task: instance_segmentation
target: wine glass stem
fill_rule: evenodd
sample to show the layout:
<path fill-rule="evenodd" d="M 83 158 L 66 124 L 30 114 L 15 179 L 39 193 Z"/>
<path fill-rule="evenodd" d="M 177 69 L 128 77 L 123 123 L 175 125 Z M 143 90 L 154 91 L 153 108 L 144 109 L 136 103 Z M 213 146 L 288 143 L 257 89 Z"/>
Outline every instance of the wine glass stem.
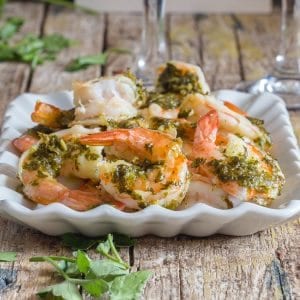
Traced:
<path fill-rule="evenodd" d="M 281 19 L 281 34 L 279 50 L 278 54 L 276 57 L 275 68 L 279 76 L 285 76 L 300 77 L 300 0 L 282 0 Z"/>
<path fill-rule="evenodd" d="M 140 51 L 137 58 L 137 65 L 136 70 L 137 76 L 142 78 L 146 83 L 153 83 L 154 71 L 157 66 L 162 63 L 166 61 L 168 57 L 167 45 L 165 35 L 165 0 L 144 0 L 144 20 L 141 44 Z"/>

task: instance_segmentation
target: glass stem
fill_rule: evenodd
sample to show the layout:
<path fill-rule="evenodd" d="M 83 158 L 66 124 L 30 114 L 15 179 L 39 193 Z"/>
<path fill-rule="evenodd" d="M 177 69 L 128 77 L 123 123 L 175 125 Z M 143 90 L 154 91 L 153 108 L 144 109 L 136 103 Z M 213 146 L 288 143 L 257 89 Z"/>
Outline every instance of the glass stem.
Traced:
<path fill-rule="evenodd" d="M 138 55 L 137 60 L 136 72 L 137 76 L 143 79 L 145 84 L 153 84 L 154 75 L 155 69 L 158 65 L 164 62 L 168 59 L 168 55 L 167 46 L 165 35 L 165 0 L 144 0 L 144 19 L 142 37 L 140 51 Z"/>

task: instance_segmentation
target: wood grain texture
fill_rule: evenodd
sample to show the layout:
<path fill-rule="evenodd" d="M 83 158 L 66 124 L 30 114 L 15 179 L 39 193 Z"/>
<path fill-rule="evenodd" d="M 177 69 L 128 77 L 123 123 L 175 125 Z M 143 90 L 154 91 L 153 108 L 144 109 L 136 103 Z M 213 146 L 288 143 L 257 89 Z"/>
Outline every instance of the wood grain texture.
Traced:
<path fill-rule="evenodd" d="M 201 239 L 182 236 L 166 239 L 149 236 L 137 239 L 137 243 L 130 255 L 127 250 L 122 251 L 122 256 L 127 260 L 133 262 L 133 270 L 152 269 L 154 274 L 146 287 L 143 299 L 163 299 L 296 299 L 300 298 L 300 264 L 299 259 L 300 247 L 300 222 L 296 221 L 246 237 L 215 236 Z M 278 23 L 278 18 L 258 16 L 256 21 L 254 16 L 200 16 L 196 17 L 177 15 L 168 19 L 172 58 L 185 60 L 201 64 L 213 89 L 232 87 L 244 77 L 248 79 L 255 78 L 267 70 L 272 63 L 272 51 L 265 56 L 265 50 L 270 46 L 258 35 L 263 34 L 269 42 L 273 42 L 273 33 Z M 33 74 L 29 91 L 44 92 L 69 88 L 73 79 L 86 79 L 100 75 L 100 68 L 94 67 L 82 72 L 70 74 L 62 71 L 66 63 L 65 57 L 71 58 L 81 54 L 95 53 L 105 47 L 127 47 L 136 53 L 141 29 L 141 16 L 114 14 L 107 16 L 92 16 L 51 7 L 48 13 L 43 31 L 40 27 L 43 16 L 43 5 L 17 3 L 8 5 L 6 14 L 20 14 L 29 20 L 23 30 L 46 33 L 59 32 L 80 41 L 80 46 L 65 50 L 57 61 L 39 67 Z M 0 251 L 17 251 L 19 255 L 16 263 L 1 264 L 0 268 L 5 269 L 12 281 L 16 271 L 16 282 L 0 292 L 0 299 L 35 299 L 34 293 L 44 286 L 55 281 L 47 264 L 28 263 L 28 258 L 34 255 L 53 254 L 71 254 L 68 250 L 62 247 L 57 238 L 46 236 L 7 220 L 0 219 Z M 9 99 L 24 91 L 28 85 L 30 69 L 24 64 L 0 64 L 1 74 L 0 87 L 3 99 L 0 108 L 1 114 Z M 133 62 L 129 55 L 121 56 L 112 55 L 104 72 L 110 74 L 126 69 Z M 296 135 L 300 138 L 300 112 L 290 112 Z M 243 32 L 239 26 L 244 26 Z"/>
<path fill-rule="evenodd" d="M 0 88 L 1 92 L 0 111 L 0 121 L 2 124 L 2 116 L 7 104 L 14 98 L 19 94 L 26 90 L 27 84 L 29 79 L 30 69 L 27 65 L 19 63 L 15 63 L 0 63 Z M 18 41 L 23 35 L 30 33 L 35 34 L 39 34 L 44 12 L 44 6 L 39 4 L 25 3 L 10 3 L 6 5 L 1 24 L 6 18 L 12 16 L 18 16 L 24 19 L 25 23 L 21 29 L 19 33 L 18 32 L 14 38 L 13 37 L 14 41 Z"/>
<path fill-rule="evenodd" d="M 200 43 L 201 47 L 200 50 L 202 65 L 204 73 L 211 88 L 211 90 L 215 90 L 223 88 L 232 88 L 241 80 L 239 56 L 235 32 L 235 22 L 231 16 L 216 15 L 206 16 L 201 15 L 197 17 L 197 30 L 199 33 Z"/>
<path fill-rule="evenodd" d="M 44 34 L 60 33 L 66 37 L 74 40 L 76 44 L 70 48 L 63 50 L 54 62 L 49 62 L 37 67 L 33 75 L 30 90 L 32 92 L 46 93 L 48 92 L 62 90 L 71 89 L 71 85 L 74 80 L 85 80 L 92 79 L 100 75 L 100 66 L 92 66 L 85 70 L 71 73 L 64 71 L 65 66 L 73 59 L 79 56 L 92 54 L 96 54 L 102 52 L 104 36 L 104 19 L 103 15 L 91 15 L 83 12 L 65 9 L 57 7 L 50 7 L 48 12 L 43 31 Z"/>
<path fill-rule="evenodd" d="M 141 35 L 141 29 L 142 19 L 141 15 L 137 14 L 110 14 L 107 18 L 107 30 L 106 45 L 106 49 L 114 48 L 122 48 L 127 49 L 131 51 L 131 55 L 126 54 L 126 55 L 111 54 L 105 69 L 105 75 L 110 75 L 122 72 L 129 68 L 132 69 L 135 55 L 138 54 Z"/>

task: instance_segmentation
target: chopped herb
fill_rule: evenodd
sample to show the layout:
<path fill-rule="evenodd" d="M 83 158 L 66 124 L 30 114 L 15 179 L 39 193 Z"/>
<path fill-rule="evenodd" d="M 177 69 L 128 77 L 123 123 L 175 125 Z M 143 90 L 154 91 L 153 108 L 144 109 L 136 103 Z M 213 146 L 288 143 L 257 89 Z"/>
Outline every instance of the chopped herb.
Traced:
<path fill-rule="evenodd" d="M 145 106 L 147 103 L 148 96 L 148 92 L 144 86 L 142 80 L 138 79 L 137 78 L 130 70 L 126 70 L 128 71 L 123 72 L 123 75 L 129 78 L 133 81 L 136 86 L 136 88 L 137 98 L 136 103 L 139 108 L 145 107 Z"/>
<path fill-rule="evenodd" d="M 40 124 L 36 126 L 27 130 L 26 133 L 26 134 L 31 135 L 35 137 L 39 137 L 39 133 L 48 134 L 52 133 L 53 131 L 54 130 L 50 128 Z"/>
<path fill-rule="evenodd" d="M 222 160 L 214 159 L 207 164 L 212 167 L 220 180 L 224 182 L 228 182 L 233 181 L 237 182 L 241 186 L 252 188 L 260 192 L 266 192 L 276 184 L 280 188 L 282 185 L 284 180 L 279 169 L 276 168 L 275 164 L 274 164 L 272 172 L 268 173 L 263 170 L 261 166 L 257 160 L 252 158 L 248 158 L 244 155 L 239 156 L 232 156 Z"/>
<path fill-rule="evenodd" d="M 174 109 L 178 107 L 181 103 L 182 102 L 182 98 L 180 95 L 172 93 L 165 93 L 163 94 L 155 92 L 149 92 L 146 105 L 144 106 L 147 107 L 153 103 L 157 104 L 163 108 L 164 109 Z"/>
<path fill-rule="evenodd" d="M 140 127 L 144 128 L 148 128 L 148 124 L 145 119 L 141 116 L 136 116 L 131 118 L 117 122 L 111 123 L 109 125 L 114 128 L 123 128 L 130 129 Z"/>
<path fill-rule="evenodd" d="M 263 135 L 255 140 L 253 141 L 262 149 L 263 149 L 271 147 L 271 139 L 269 134 L 265 128 L 264 125 L 264 121 L 260 119 L 247 116 L 247 119 L 254 125 L 255 125 L 262 131 Z"/>
<path fill-rule="evenodd" d="M 156 88 L 158 92 L 163 93 L 174 93 L 179 94 L 183 96 L 193 93 L 203 93 L 201 85 L 200 85 L 198 76 L 196 74 L 178 69 L 176 66 L 171 63 L 167 63 L 165 68 L 159 77 Z"/>
<path fill-rule="evenodd" d="M 200 167 L 199 166 L 204 164 L 206 161 L 206 159 L 202 158 L 197 158 L 194 160 L 193 161 L 191 166 L 194 168 Z"/>
<path fill-rule="evenodd" d="M 185 119 L 192 115 L 194 113 L 193 110 L 194 109 L 182 109 L 184 110 L 180 110 L 178 116 L 178 118 L 185 118 Z"/>
<path fill-rule="evenodd" d="M 154 145 L 151 143 L 146 143 L 145 145 L 145 149 L 151 154 L 152 154 L 152 150 Z"/>

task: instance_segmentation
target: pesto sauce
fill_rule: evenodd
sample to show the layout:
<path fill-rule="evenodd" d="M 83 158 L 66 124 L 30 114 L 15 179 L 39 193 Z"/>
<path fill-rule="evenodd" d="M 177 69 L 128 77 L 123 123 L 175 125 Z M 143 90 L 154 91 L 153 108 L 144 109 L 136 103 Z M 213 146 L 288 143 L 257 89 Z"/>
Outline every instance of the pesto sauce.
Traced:
<path fill-rule="evenodd" d="M 75 108 L 73 108 L 69 110 L 62 110 L 60 114 L 56 120 L 56 122 L 59 126 L 59 128 L 64 129 L 68 128 L 70 123 L 75 119 Z"/>
<path fill-rule="evenodd" d="M 133 194 L 133 187 L 136 180 L 136 179 L 140 177 L 143 172 L 143 170 L 139 167 L 134 165 L 120 164 L 119 166 L 118 164 L 113 174 L 112 181 L 117 186 L 120 193 L 125 193 L 129 194 L 133 196 L 136 196 L 136 194 Z"/>
<path fill-rule="evenodd" d="M 146 105 L 145 107 L 147 107 L 151 104 L 153 103 L 157 104 L 164 109 L 173 109 L 178 108 L 182 101 L 182 97 L 178 94 L 170 93 L 165 93 L 149 92 Z"/>
<path fill-rule="evenodd" d="M 163 93 L 175 93 L 184 96 L 188 94 L 195 93 L 203 93 L 202 89 L 200 85 L 198 76 L 196 74 L 189 72 L 184 72 L 176 68 L 176 66 L 170 63 L 167 63 L 165 68 L 159 77 L 156 88 L 158 92 Z"/>
<path fill-rule="evenodd" d="M 136 86 L 136 90 L 137 96 L 136 103 L 139 108 L 143 107 L 147 103 L 148 93 L 148 92 L 144 86 L 142 80 L 137 79 L 137 77 L 129 70 L 125 71 L 127 72 L 123 72 L 123 75 L 127 77 L 133 81 Z"/>
<path fill-rule="evenodd" d="M 204 164 L 206 161 L 206 159 L 202 158 L 197 158 L 194 160 L 193 161 L 191 165 L 194 169 L 195 168 L 199 167 L 199 166 Z"/>
<path fill-rule="evenodd" d="M 39 137 L 39 133 L 48 134 L 52 133 L 53 131 L 54 130 L 50 128 L 40 124 L 36 126 L 35 126 L 32 128 L 29 129 L 24 133 L 35 137 Z"/>
<path fill-rule="evenodd" d="M 33 171 L 37 171 L 37 177 L 42 178 L 49 176 L 55 177 L 59 176 L 60 172 L 63 162 L 67 159 L 73 160 L 77 169 L 79 168 L 78 161 L 78 157 L 83 154 L 87 160 L 95 160 L 99 157 L 96 153 L 92 153 L 89 147 L 85 145 L 80 144 L 79 141 L 74 139 L 66 142 L 62 139 L 55 135 L 50 135 L 40 134 L 41 141 L 33 151 L 29 154 L 27 163 L 25 161 L 23 168 L 27 170 Z"/>
<path fill-rule="evenodd" d="M 260 192 L 266 192 L 272 187 L 273 183 L 278 181 L 277 176 L 265 172 L 261 167 L 258 161 L 254 159 L 248 159 L 244 156 L 231 156 L 223 160 L 219 160 L 215 159 L 210 161 L 207 165 L 211 166 L 218 177 L 221 181 L 226 182 L 235 181 L 241 186 L 245 187 L 252 188 Z"/>
<path fill-rule="evenodd" d="M 148 125 L 145 119 L 141 116 L 136 116 L 131 118 L 117 122 L 112 123 L 108 123 L 114 128 L 122 128 L 129 129 L 141 127 L 144 128 L 148 128 Z"/>
<path fill-rule="evenodd" d="M 253 141 L 262 149 L 266 148 L 271 147 L 271 139 L 269 134 L 265 128 L 264 125 L 264 121 L 260 119 L 247 116 L 247 118 L 252 124 L 256 126 L 263 132 L 263 136 L 256 139 Z"/>
<path fill-rule="evenodd" d="M 63 156 L 65 152 L 64 148 L 61 143 L 59 138 L 55 135 L 47 135 L 41 134 L 42 142 L 38 144 L 36 149 L 30 153 L 28 161 L 23 165 L 24 169 L 32 171 L 37 171 L 38 177 L 42 178 L 48 175 L 55 177 L 59 175 L 63 159 Z"/>

